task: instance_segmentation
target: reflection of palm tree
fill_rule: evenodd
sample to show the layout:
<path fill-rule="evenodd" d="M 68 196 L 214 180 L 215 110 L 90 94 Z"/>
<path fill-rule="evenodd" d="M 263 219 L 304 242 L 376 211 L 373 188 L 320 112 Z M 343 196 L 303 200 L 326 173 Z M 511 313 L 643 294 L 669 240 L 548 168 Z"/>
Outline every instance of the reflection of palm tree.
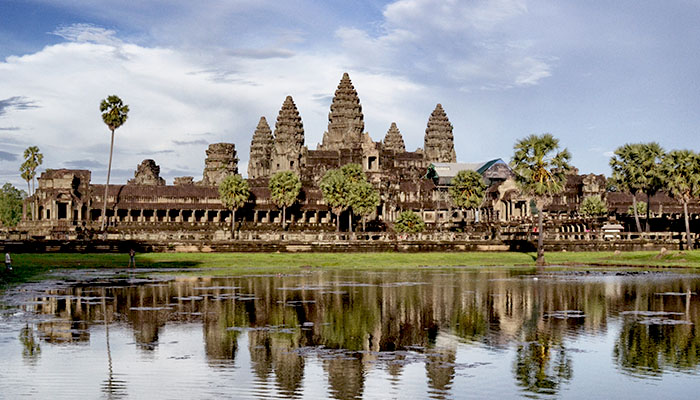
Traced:
<path fill-rule="evenodd" d="M 456 349 L 441 349 L 427 355 L 427 360 L 425 365 L 428 379 L 428 385 L 433 390 L 430 397 L 437 398 L 444 398 L 447 394 L 452 385 L 455 374 Z"/>
<path fill-rule="evenodd" d="M 566 348 L 560 344 L 553 349 L 553 345 L 552 341 L 546 338 L 541 338 L 536 341 L 522 344 L 518 346 L 517 351 L 515 369 L 515 376 L 518 384 L 528 391 L 536 393 L 556 394 L 561 384 L 570 381 L 573 375 L 572 361 L 566 352 Z"/>
<path fill-rule="evenodd" d="M 106 339 L 106 346 L 108 361 L 108 379 L 102 384 L 102 389 L 107 395 L 108 399 L 123 397 L 125 394 L 125 385 L 123 381 L 117 380 L 114 379 L 113 368 L 109 336 L 109 330 L 108 315 L 107 311 L 105 290 L 102 288 L 102 311 L 105 329 Z"/>
<path fill-rule="evenodd" d="M 19 338 L 23 346 L 22 356 L 24 360 L 28 361 L 29 363 L 34 364 L 38 361 L 39 356 L 41 352 L 41 348 L 39 343 L 36 339 L 34 335 L 33 330 L 27 323 L 24 328 L 21 329 L 20 333 Z"/>
<path fill-rule="evenodd" d="M 364 390 L 364 368 L 361 359 L 348 355 L 342 355 L 335 358 L 328 360 L 326 364 L 330 389 L 330 396 L 336 399 L 352 399 L 361 398 Z"/>

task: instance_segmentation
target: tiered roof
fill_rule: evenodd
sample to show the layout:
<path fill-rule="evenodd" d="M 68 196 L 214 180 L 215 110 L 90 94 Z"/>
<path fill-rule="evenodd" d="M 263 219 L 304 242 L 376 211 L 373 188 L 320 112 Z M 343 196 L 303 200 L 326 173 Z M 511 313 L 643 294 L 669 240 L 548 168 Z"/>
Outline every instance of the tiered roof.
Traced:
<path fill-rule="evenodd" d="M 395 122 L 392 123 L 386 135 L 383 143 L 385 149 L 392 150 L 396 152 L 405 152 L 405 144 L 401 134 Z"/>
<path fill-rule="evenodd" d="M 441 104 L 438 103 L 431 115 L 428 121 L 424 142 L 425 157 L 427 162 L 442 162 L 451 163 L 456 162 L 456 155 L 454 147 L 453 127 L 448 118 Z"/>

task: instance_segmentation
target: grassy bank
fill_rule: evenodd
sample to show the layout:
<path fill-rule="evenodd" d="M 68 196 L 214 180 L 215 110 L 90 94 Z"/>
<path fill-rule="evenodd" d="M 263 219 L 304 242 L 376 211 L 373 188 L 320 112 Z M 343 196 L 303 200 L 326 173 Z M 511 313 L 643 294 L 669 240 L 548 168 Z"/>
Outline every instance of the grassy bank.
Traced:
<path fill-rule="evenodd" d="M 454 267 L 467 266 L 471 267 L 490 266 L 534 266 L 535 253 L 489 252 L 436 253 L 158 253 L 138 254 L 136 258 L 137 266 L 142 268 L 213 269 L 210 273 L 292 272 L 307 267 L 368 269 L 415 268 L 430 266 Z M 657 252 L 625 252 L 616 254 L 612 252 L 551 252 L 546 254 L 546 259 L 551 265 L 580 266 L 684 267 L 689 268 L 700 268 L 700 250 L 689 252 L 670 251 L 664 254 Z M 128 254 L 83 254 L 43 253 L 39 254 L 13 254 L 14 271 L 2 275 L 3 283 L 15 283 L 39 278 L 48 271 L 65 268 L 125 268 L 128 264 Z"/>

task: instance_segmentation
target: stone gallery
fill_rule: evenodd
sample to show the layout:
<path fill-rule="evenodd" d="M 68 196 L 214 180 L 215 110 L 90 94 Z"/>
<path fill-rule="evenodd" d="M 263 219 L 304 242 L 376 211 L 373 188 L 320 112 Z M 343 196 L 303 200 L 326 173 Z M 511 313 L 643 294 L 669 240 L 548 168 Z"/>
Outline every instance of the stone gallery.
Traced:
<path fill-rule="evenodd" d="M 265 117 L 261 117 L 252 136 L 247 174 L 251 196 L 245 207 L 235 214 L 243 229 L 278 229 L 282 212 L 270 201 L 269 178 L 279 171 L 293 171 L 301 178 L 302 188 L 298 201 L 285 215 L 291 229 L 309 231 L 335 230 L 336 217 L 347 224 L 348 217 L 334 215 L 323 199 L 318 185 L 326 171 L 351 163 L 359 164 L 380 195 L 380 203 L 369 219 L 368 230 L 387 230 L 401 211 L 412 210 L 419 214 L 430 228 L 464 226 L 464 222 L 479 219 L 490 221 L 520 221 L 531 217 L 530 200 L 519 193 L 509 167 L 501 158 L 478 163 L 458 163 L 454 144 L 453 127 L 444 108 L 438 103 L 427 120 L 423 148 L 407 151 L 398 125 L 392 122 L 383 140 L 375 142 L 364 129 L 362 105 L 349 76 L 346 72 L 339 83 L 330 108 L 327 130 L 316 150 L 307 149 L 301 116 L 292 97 L 285 98 L 272 130 Z M 170 186 L 159 176 L 160 168 L 154 160 L 145 160 L 137 167 L 134 177 L 125 184 L 110 185 L 107 191 L 107 215 L 109 227 L 141 232 L 175 229 L 218 230 L 230 219 L 232 213 L 221 205 L 217 186 L 226 176 L 239 173 L 236 146 L 232 143 L 215 143 L 208 146 L 202 180 L 189 176 L 177 177 Z M 37 237 L 56 237 L 58 233 L 71 236 L 97 229 L 101 220 L 104 185 L 91 183 L 90 170 L 48 169 L 38 178 L 38 191 L 25 203 L 25 219 L 21 227 Z M 480 214 L 455 208 L 449 199 L 448 190 L 451 179 L 461 170 L 475 170 L 483 176 L 488 186 L 485 202 Z M 566 190 L 554 200 L 547 211 L 564 216 L 574 214 L 584 196 L 597 195 L 605 196 L 605 177 L 601 175 L 574 175 L 569 176 Z M 31 210 L 34 206 L 36 217 L 31 221 Z M 619 206 L 624 208 L 629 201 L 622 201 Z"/>

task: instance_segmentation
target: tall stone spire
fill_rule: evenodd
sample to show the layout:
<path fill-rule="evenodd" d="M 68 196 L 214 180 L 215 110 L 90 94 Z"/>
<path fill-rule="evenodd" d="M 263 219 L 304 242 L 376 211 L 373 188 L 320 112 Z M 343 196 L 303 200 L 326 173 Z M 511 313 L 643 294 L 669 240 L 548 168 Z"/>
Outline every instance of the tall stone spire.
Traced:
<path fill-rule="evenodd" d="M 250 159 L 248 165 L 248 178 L 252 179 L 269 176 L 270 170 L 270 165 L 274 140 L 271 130 L 264 116 L 262 116 L 253 135 L 250 150 Z"/>
<path fill-rule="evenodd" d="M 405 144 L 401 134 L 395 122 L 392 122 L 383 142 L 385 149 L 392 150 L 396 152 L 405 152 Z"/>
<path fill-rule="evenodd" d="M 358 95 L 349 77 L 348 73 L 344 73 L 336 91 L 330 109 L 329 117 L 328 131 L 324 133 L 323 141 L 318 150 L 338 150 L 342 148 L 353 148 L 361 146 L 364 125 L 362 109 Z"/>
<path fill-rule="evenodd" d="M 298 171 L 304 145 L 304 131 L 302 122 L 298 111 L 291 96 L 287 96 L 278 115 L 275 126 L 274 141 L 272 153 L 271 172 L 286 171 Z"/>
<path fill-rule="evenodd" d="M 456 155 L 454 147 L 453 127 L 443 109 L 441 104 L 437 104 L 428 121 L 424 141 L 424 156 L 426 161 L 430 163 L 437 162 L 447 162 L 449 163 L 456 162 Z"/>

